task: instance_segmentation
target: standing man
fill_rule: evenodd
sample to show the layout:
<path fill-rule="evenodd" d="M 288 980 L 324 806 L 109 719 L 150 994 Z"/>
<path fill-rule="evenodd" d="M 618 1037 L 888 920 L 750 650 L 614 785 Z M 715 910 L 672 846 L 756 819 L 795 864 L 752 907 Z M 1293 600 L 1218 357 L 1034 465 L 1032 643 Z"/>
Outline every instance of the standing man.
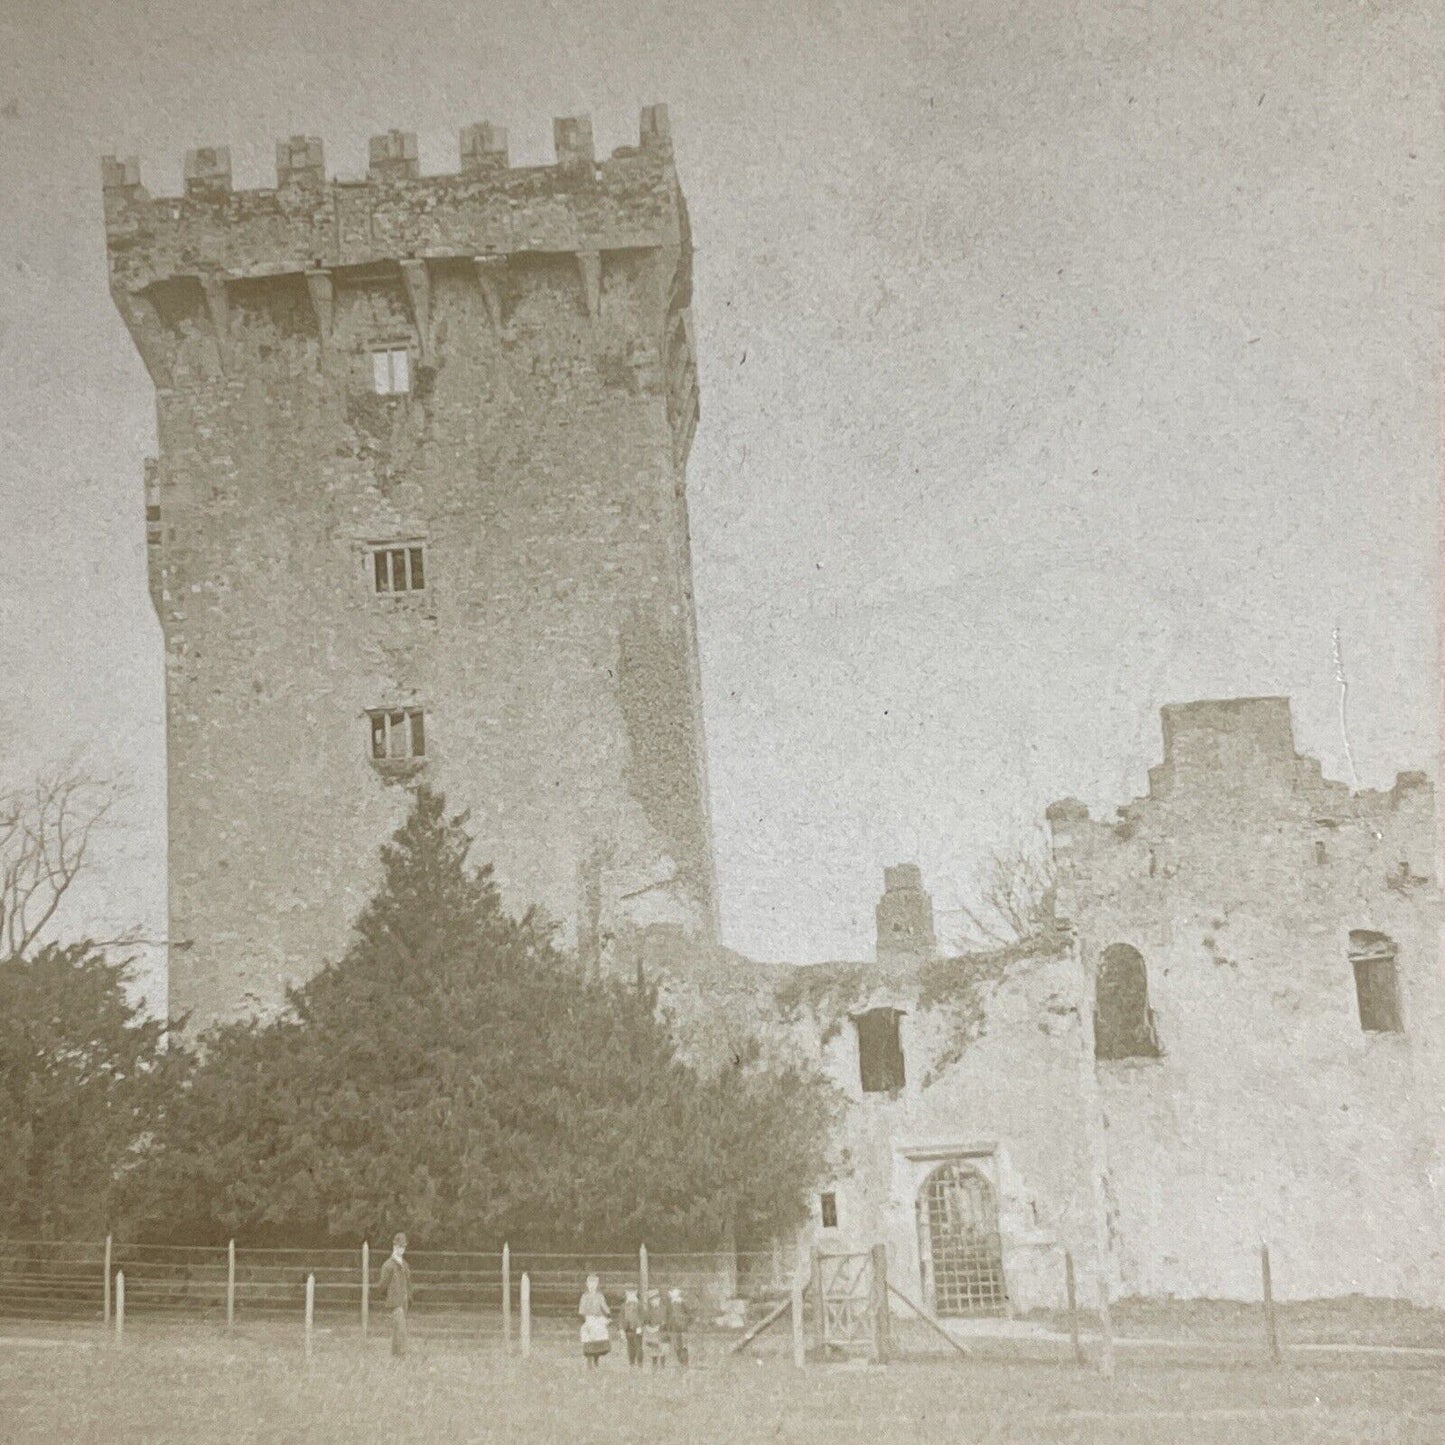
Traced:
<path fill-rule="evenodd" d="M 691 1321 L 691 1312 L 679 1288 L 670 1288 L 664 1312 L 664 1330 L 670 1351 L 680 1366 L 685 1368 L 689 1361 L 687 1334 Z"/>
<path fill-rule="evenodd" d="M 407 1240 L 404 1232 L 394 1235 L 392 1255 L 384 1262 L 380 1276 L 380 1285 L 385 1291 L 385 1303 L 392 1316 L 391 1344 L 393 1357 L 404 1357 L 407 1347 L 407 1334 L 406 1317 L 412 1298 L 412 1291 L 410 1270 L 404 1259 Z"/>

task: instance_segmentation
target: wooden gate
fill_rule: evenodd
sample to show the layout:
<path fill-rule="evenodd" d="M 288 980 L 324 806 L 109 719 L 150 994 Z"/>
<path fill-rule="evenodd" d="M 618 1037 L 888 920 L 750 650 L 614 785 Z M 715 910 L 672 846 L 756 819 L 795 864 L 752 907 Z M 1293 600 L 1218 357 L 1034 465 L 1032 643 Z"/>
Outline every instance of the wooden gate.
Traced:
<path fill-rule="evenodd" d="M 875 1311 L 880 1307 L 871 1252 L 851 1252 L 835 1254 L 817 1253 L 814 1258 L 814 1277 L 818 1342 L 822 1348 L 850 1351 L 875 1348 Z"/>

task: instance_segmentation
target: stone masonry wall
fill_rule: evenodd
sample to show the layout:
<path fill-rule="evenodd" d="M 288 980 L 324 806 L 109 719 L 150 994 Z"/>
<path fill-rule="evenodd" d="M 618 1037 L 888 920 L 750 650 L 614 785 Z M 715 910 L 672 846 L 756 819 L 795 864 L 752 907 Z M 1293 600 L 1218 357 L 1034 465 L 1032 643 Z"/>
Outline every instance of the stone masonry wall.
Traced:
<path fill-rule="evenodd" d="M 995 1193 L 1009 1310 L 1060 1307 L 1065 1300 L 1064 1251 L 1072 1250 L 1083 1281 L 1095 1278 L 1096 1240 L 1090 1177 L 1090 1142 L 1081 1072 L 1090 1062 L 1079 1035 L 1079 965 L 1064 939 L 1045 947 L 900 965 L 895 961 L 806 965 L 759 964 L 723 950 L 700 947 L 671 930 L 650 930 L 631 946 L 694 1059 L 708 1067 L 730 1068 L 748 1041 L 760 1038 L 765 1050 L 810 1063 L 832 1080 L 845 1102 L 834 1146 L 836 1173 L 818 1182 L 803 1240 L 829 1252 L 887 1244 L 890 1278 L 913 1298 L 932 1304 L 919 1228 L 918 1202 L 930 1173 L 949 1160 L 983 1173 Z M 856 1016 L 874 1008 L 898 1009 L 906 1076 L 901 1090 L 868 1094 L 862 1089 Z M 819 1203 L 825 1191 L 835 1197 L 837 1225 L 824 1221 Z"/>
<path fill-rule="evenodd" d="M 1049 809 L 1058 872 L 1055 931 L 1014 948 L 956 958 L 900 955 L 890 923 L 902 905 L 920 927 L 932 909 L 915 869 L 888 869 L 876 962 L 764 966 L 656 929 L 631 942 L 695 1058 L 729 1068 L 751 1039 L 820 1067 L 844 1095 L 834 1178 L 819 1181 L 805 1238 L 828 1251 L 888 1243 L 890 1276 L 931 1305 L 918 1212 L 931 1171 L 950 1161 L 984 1173 L 995 1197 L 1009 1309 L 1062 1304 L 1064 1250 L 1073 1252 L 1084 1301 L 1103 1283 L 1116 1295 L 1258 1299 L 1260 1243 L 1270 1244 L 1276 1294 L 1296 1299 L 1360 1294 L 1445 1305 L 1445 1067 L 1445 983 L 1440 974 L 1435 792 L 1424 774 L 1403 772 L 1390 792 L 1353 792 L 1295 753 L 1287 699 L 1267 697 L 1164 708 L 1164 761 L 1150 772 L 1150 792 L 1104 823 L 1070 800 Z M 1150 1015 L 1141 1057 L 1095 1056 L 1100 958 L 1120 944 L 1143 955 Z M 1364 1030 L 1349 953 L 1352 930 L 1394 940 L 1401 1030 Z M 907 1076 L 899 1089 L 863 1089 L 858 1017 L 876 1009 L 896 1011 Z"/>
<path fill-rule="evenodd" d="M 492 861 L 511 906 L 541 905 L 586 953 L 600 950 L 599 917 L 674 922 L 707 939 L 715 930 L 714 888 L 683 477 L 698 404 L 690 325 L 690 240 L 662 106 L 644 111 L 641 144 L 596 164 L 587 120 L 557 122 L 557 166 L 509 170 L 503 133 L 486 126 L 463 131 L 460 175 L 417 177 L 411 137 L 377 137 L 366 183 L 326 182 L 318 142 L 298 138 L 278 148 L 278 189 L 234 194 L 224 150 L 191 153 L 184 198 L 151 199 L 131 163 L 105 163 L 111 290 L 156 384 L 160 456 L 146 473 L 152 584 L 167 643 L 172 1009 L 201 1023 L 278 1003 L 282 988 L 337 956 L 377 874 L 377 851 L 408 806 L 408 785 L 423 777 L 470 811 L 478 861 Z M 426 760 L 377 763 L 370 759 L 368 709 L 423 707 Z M 391 596 L 375 591 L 369 546 L 387 542 L 425 546 L 425 588 Z M 372 351 L 405 347 L 412 384 L 402 396 L 376 393 Z"/>
<path fill-rule="evenodd" d="M 1258 1298 L 1258 1245 L 1270 1242 L 1276 1291 L 1289 1298 L 1361 1293 L 1445 1304 L 1445 1213 L 1441 1207 L 1445 1137 L 1440 1050 L 1445 1037 L 1445 996 L 1440 973 L 1434 791 L 1422 774 L 1402 774 L 1392 791 L 1352 793 L 1294 750 L 1288 700 L 1267 697 L 1164 709 L 1165 761 L 1151 772 L 1149 795 L 1122 808 L 1115 823 L 1091 820 L 1080 804 L 1057 804 L 1050 812 L 1060 873 L 1059 910 L 1077 927 L 1086 973 L 1092 978 L 1103 950 L 1123 942 L 1143 954 L 1160 1056 L 1097 1063 L 1120 1290 L 1129 1294 Z M 1403 1032 L 1366 1032 L 1361 1027 L 1348 948 L 1355 928 L 1385 933 L 1396 942 Z"/>

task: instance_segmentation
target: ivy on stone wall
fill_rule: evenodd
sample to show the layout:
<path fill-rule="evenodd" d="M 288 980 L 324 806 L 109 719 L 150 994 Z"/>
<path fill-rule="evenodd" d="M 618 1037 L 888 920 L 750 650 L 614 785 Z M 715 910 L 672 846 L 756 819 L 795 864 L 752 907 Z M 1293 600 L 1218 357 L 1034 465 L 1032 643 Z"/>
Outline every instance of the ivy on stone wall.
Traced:
<path fill-rule="evenodd" d="M 775 987 L 775 998 L 780 1018 L 786 1023 L 796 1023 L 807 1013 L 822 1024 L 821 1042 L 825 1047 L 838 1034 L 848 1018 L 866 1005 L 870 991 L 880 976 L 877 969 L 863 964 L 827 964 L 797 967 Z"/>
<path fill-rule="evenodd" d="M 950 1021 L 943 1050 L 936 1056 L 922 1080 L 924 1088 L 936 1082 L 946 1070 L 961 1060 L 968 1048 L 986 1033 L 988 1006 L 997 988 L 1012 972 L 1052 960 L 1067 951 L 1068 938 L 1061 930 L 1050 930 L 998 949 L 931 961 L 920 968 L 918 1000 L 919 1010 L 946 1015 Z"/>

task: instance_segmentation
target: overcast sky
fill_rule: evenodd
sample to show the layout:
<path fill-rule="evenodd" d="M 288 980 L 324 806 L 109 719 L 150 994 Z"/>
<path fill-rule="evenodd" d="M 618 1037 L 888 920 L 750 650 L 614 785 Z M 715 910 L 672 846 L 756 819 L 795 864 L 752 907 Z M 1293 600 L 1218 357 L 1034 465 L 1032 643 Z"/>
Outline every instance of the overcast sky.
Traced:
<path fill-rule="evenodd" d="M 106 293 L 98 156 L 137 153 L 152 193 L 177 194 L 184 148 L 229 143 L 238 186 L 272 184 L 275 137 L 320 134 L 331 171 L 362 173 L 371 132 L 416 129 L 424 170 L 455 170 L 455 131 L 484 118 L 508 127 L 514 162 L 551 160 L 550 117 L 591 111 L 600 153 L 635 140 L 638 106 L 668 101 L 698 249 L 695 305 L 704 414 L 690 469 L 693 551 L 725 941 L 760 958 L 868 957 L 882 865 L 915 858 L 948 910 L 984 852 L 1024 832 L 1050 799 L 1072 794 L 1108 810 L 1145 788 L 1163 702 L 1236 694 L 1290 694 L 1300 745 L 1347 778 L 1331 639 L 1339 627 L 1350 684 L 1349 738 L 1362 785 L 1435 761 L 1438 560 L 1442 15 L 1439 4 L 1207 0 L 1141 5 L 1032 0 L 897 4 L 658 0 L 622 5 L 395 0 L 0 0 L 0 497 L 7 545 L 0 573 L 0 709 L 9 777 L 78 748 L 134 791 L 75 924 L 164 926 L 163 655 L 145 584 L 142 459 L 155 449 L 152 388 Z"/>

